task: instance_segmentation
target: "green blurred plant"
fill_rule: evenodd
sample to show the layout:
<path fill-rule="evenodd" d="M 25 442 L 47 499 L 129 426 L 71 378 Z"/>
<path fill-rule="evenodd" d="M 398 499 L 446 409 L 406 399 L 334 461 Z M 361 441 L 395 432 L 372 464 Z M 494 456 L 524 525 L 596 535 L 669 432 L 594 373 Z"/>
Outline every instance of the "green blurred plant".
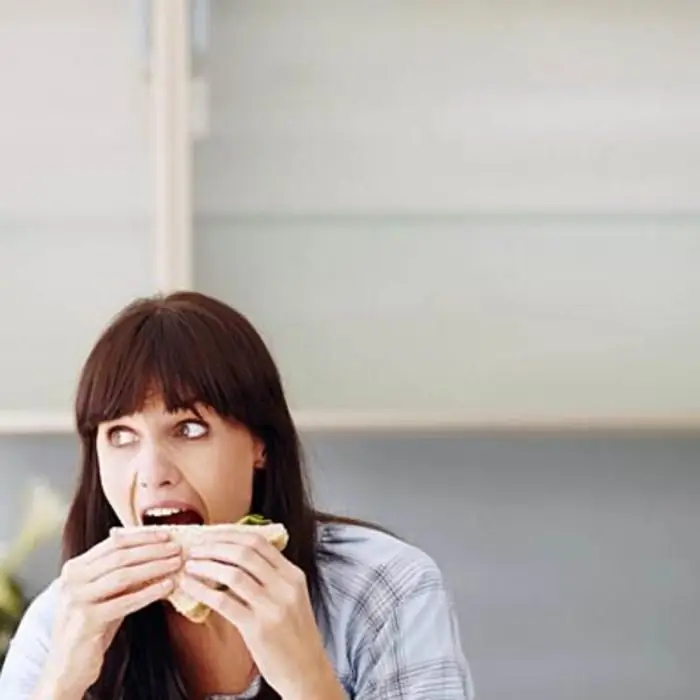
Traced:
<path fill-rule="evenodd" d="M 30 484 L 26 506 L 19 531 L 14 541 L 3 546 L 0 552 L 0 667 L 2 667 L 11 639 L 31 599 L 25 592 L 19 578 L 19 570 L 29 555 L 42 543 L 56 534 L 62 528 L 67 512 L 67 505 L 45 480 L 37 479 Z"/>

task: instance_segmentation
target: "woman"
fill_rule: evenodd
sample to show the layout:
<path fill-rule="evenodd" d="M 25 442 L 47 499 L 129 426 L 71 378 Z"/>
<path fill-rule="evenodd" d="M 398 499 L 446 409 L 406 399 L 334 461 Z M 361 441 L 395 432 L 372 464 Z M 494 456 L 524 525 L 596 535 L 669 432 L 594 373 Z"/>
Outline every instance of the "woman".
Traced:
<path fill-rule="evenodd" d="M 82 471 L 64 532 L 64 563 L 61 574 L 30 606 L 12 643 L 0 680 L 0 697 L 15 700 L 201 700 L 207 698 L 281 698 L 285 700 L 436 700 L 465 700 L 474 696 L 468 666 L 460 648 L 455 618 L 438 569 L 427 555 L 374 527 L 319 513 L 312 508 L 305 486 L 299 443 L 275 364 L 259 335 L 241 314 L 219 301 L 192 291 L 135 301 L 120 313 L 99 339 L 83 367 L 76 398 L 76 422 L 82 445 Z M 162 529 L 120 530 L 119 525 L 142 525 L 147 518 L 172 512 L 206 524 L 236 521 L 252 512 L 285 525 L 290 538 L 283 556 L 270 543 L 245 533 L 229 533 L 192 549 L 185 560 L 177 544 Z M 166 603 L 177 571 L 182 591 L 216 612 L 197 625 Z"/>

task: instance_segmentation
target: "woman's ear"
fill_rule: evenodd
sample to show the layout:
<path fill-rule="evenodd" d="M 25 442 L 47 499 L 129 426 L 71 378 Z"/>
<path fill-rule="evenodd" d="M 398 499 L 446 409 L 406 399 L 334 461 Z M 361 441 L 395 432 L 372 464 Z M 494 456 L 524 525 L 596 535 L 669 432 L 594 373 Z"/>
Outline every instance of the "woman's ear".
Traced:
<path fill-rule="evenodd" d="M 254 448 L 254 455 L 255 455 L 253 464 L 254 468 L 259 469 L 264 469 L 266 461 L 266 450 L 264 442 L 256 438 Z"/>

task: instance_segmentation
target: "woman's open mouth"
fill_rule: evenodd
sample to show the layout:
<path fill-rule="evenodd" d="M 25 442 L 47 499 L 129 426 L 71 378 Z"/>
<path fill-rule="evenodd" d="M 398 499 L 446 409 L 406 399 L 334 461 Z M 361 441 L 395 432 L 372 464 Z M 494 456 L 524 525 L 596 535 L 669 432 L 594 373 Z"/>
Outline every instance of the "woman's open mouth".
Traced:
<path fill-rule="evenodd" d="M 158 506 L 148 508 L 143 511 L 141 515 L 141 520 L 143 525 L 203 525 L 204 519 L 199 512 L 189 507 L 169 506 Z"/>

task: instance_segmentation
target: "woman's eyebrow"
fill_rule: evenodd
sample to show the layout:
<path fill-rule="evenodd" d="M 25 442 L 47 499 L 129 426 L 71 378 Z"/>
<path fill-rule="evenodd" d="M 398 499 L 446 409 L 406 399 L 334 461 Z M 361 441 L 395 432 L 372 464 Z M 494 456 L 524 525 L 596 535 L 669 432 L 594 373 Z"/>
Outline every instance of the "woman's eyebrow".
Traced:
<path fill-rule="evenodd" d="M 200 419 L 204 419 L 202 412 L 193 406 L 182 406 L 175 409 L 169 414 L 177 418 L 182 418 L 183 415 L 194 416 Z"/>

